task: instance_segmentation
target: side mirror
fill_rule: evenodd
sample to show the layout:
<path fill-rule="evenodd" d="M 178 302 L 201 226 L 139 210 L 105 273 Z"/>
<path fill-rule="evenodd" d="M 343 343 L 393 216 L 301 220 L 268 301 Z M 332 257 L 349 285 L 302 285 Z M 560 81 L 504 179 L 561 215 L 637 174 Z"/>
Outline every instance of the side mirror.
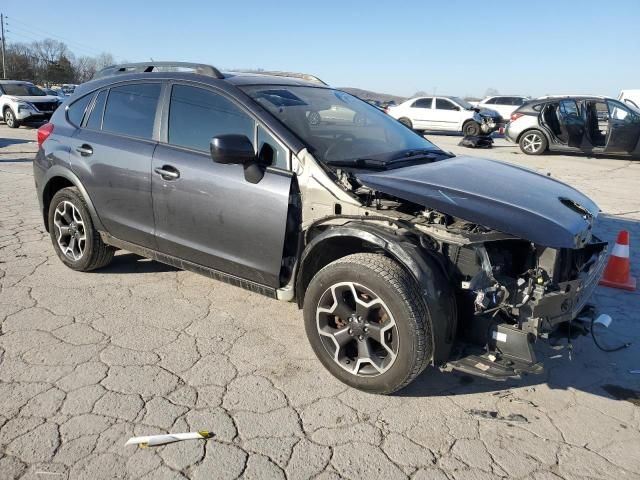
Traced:
<path fill-rule="evenodd" d="M 243 165 L 245 180 L 251 183 L 258 183 L 264 176 L 266 167 L 259 163 L 252 144 L 248 137 L 244 135 L 232 134 L 218 136 L 211 139 L 210 146 L 211 156 L 214 162 L 222 164 L 238 164 Z"/>
<path fill-rule="evenodd" d="M 252 143 L 246 135 L 229 134 L 227 135 L 222 135 L 212 138 L 210 145 L 210 150 L 211 156 L 214 162 L 222 164 L 236 164 L 247 165 L 256 161 L 256 157 Z"/>

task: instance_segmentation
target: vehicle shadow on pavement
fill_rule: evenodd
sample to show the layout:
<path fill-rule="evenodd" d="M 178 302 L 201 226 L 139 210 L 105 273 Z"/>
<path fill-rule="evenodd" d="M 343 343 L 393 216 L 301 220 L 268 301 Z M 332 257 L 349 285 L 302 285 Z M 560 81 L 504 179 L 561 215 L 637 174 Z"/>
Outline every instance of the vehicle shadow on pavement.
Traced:
<path fill-rule="evenodd" d="M 123 274 L 132 273 L 139 274 L 178 271 L 175 267 L 168 265 L 127 252 L 121 251 L 114 256 L 113 260 L 108 266 L 97 271 L 101 274 Z"/>
<path fill-rule="evenodd" d="M 1 159 L 0 157 L 0 164 L 7 163 L 31 163 L 33 162 L 33 158 L 19 158 Z M 21 154 L 30 153 L 32 152 L 11 152 L 11 154 L 15 154 L 16 153 Z"/>
<path fill-rule="evenodd" d="M 556 338 L 554 348 L 544 341 L 537 341 L 536 348 L 538 359 L 544 366 L 544 373 L 501 382 L 474 377 L 462 373 L 428 368 L 411 384 L 396 395 L 411 397 L 459 395 L 502 391 L 514 388 L 533 387 L 544 384 L 551 389 L 573 389 L 604 397 L 630 401 L 636 405 L 640 404 L 640 353 L 640 291 L 631 292 L 598 286 L 592 300 L 599 312 L 609 314 L 614 322 L 607 328 L 597 328 L 598 342 L 609 348 L 631 342 L 630 346 L 619 351 L 609 353 L 598 349 L 590 335 L 572 338 L 572 354 L 569 360 L 568 338 Z M 619 230 L 628 230 L 631 237 L 631 274 L 637 279 L 640 275 L 640 220 L 607 215 L 600 215 L 595 234 L 600 238 L 609 242 L 609 252 L 613 247 Z"/>
<path fill-rule="evenodd" d="M 0 138 L 0 148 L 2 148 L 13 145 L 23 144 L 36 143 L 32 140 L 26 139 L 8 138 Z"/>

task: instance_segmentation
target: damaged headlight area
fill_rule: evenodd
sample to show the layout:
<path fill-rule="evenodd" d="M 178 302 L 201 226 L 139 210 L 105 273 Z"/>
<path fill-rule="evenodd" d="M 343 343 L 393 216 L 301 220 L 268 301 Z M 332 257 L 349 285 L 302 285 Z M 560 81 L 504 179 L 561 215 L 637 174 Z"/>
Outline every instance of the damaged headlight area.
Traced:
<path fill-rule="evenodd" d="M 473 116 L 473 120 L 480 125 L 481 130 L 485 134 L 490 134 L 498 129 L 502 120 L 499 116 L 495 117 L 490 115 L 486 115 L 479 112 L 475 112 Z"/>
<path fill-rule="evenodd" d="M 461 349 L 450 363 L 456 369 L 493 378 L 507 378 L 523 372 L 536 373 L 542 369 L 537 363 L 533 346 L 536 338 L 547 338 L 560 327 L 566 325 L 588 309 L 587 302 L 599 280 L 606 262 L 607 244 L 593 237 L 584 247 L 579 249 L 555 249 L 539 246 L 524 240 L 512 239 L 462 245 L 447 244 L 442 247 L 448 261 L 449 274 L 458 282 L 460 288 L 458 337 Z"/>

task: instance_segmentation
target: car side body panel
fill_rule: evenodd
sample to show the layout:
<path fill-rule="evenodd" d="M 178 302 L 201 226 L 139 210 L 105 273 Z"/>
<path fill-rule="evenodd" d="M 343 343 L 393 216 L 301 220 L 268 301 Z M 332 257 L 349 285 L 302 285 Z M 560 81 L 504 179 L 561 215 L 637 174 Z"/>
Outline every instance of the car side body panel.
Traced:
<path fill-rule="evenodd" d="M 151 160 L 157 144 L 153 141 L 127 137 L 85 129 L 79 129 L 70 141 L 72 148 L 70 153 L 72 168 L 93 199 L 98 213 L 106 230 L 116 237 L 125 239 L 145 247 L 155 248 L 153 210 L 151 194 Z M 91 146 L 93 154 L 85 157 L 74 149 L 83 145 Z"/>
<path fill-rule="evenodd" d="M 273 287 L 278 287 L 283 252 L 292 175 L 288 172 L 269 168 L 260 182 L 256 184 L 250 183 L 245 179 L 242 165 L 226 165 L 214 163 L 208 154 L 173 147 L 161 143 L 154 154 L 153 169 L 169 164 L 180 172 L 180 178 L 173 180 L 166 180 L 153 172 L 153 208 L 158 246 L 159 250 L 195 263 Z"/>

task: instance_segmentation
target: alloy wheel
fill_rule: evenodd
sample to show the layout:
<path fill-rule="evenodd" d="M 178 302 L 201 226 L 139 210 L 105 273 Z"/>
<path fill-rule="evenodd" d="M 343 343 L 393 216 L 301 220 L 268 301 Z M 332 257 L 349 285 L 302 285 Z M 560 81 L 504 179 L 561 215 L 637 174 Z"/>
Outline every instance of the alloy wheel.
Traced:
<path fill-rule="evenodd" d="M 59 248 L 65 256 L 74 261 L 80 260 L 84 253 L 86 246 L 86 234 L 84 222 L 79 210 L 70 202 L 65 200 L 57 205 L 54 215 L 54 224 L 57 232 L 56 237 Z"/>
<path fill-rule="evenodd" d="M 324 347 L 329 354 L 338 365 L 355 376 L 374 376 L 382 374 L 392 366 L 397 356 L 399 347 L 399 337 L 395 320 L 386 304 L 373 292 L 362 285 L 352 282 L 341 282 L 331 286 L 321 295 L 316 312 L 316 321 L 317 329 Z"/>
<path fill-rule="evenodd" d="M 8 108 L 5 112 L 5 122 L 7 126 L 12 127 L 13 127 L 15 119 L 14 118 L 12 111 L 9 109 Z"/>
<path fill-rule="evenodd" d="M 542 146 L 543 142 L 541 136 L 537 133 L 529 133 L 524 137 L 523 142 L 523 149 L 527 152 L 531 153 L 535 153 L 539 151 Z"/>

